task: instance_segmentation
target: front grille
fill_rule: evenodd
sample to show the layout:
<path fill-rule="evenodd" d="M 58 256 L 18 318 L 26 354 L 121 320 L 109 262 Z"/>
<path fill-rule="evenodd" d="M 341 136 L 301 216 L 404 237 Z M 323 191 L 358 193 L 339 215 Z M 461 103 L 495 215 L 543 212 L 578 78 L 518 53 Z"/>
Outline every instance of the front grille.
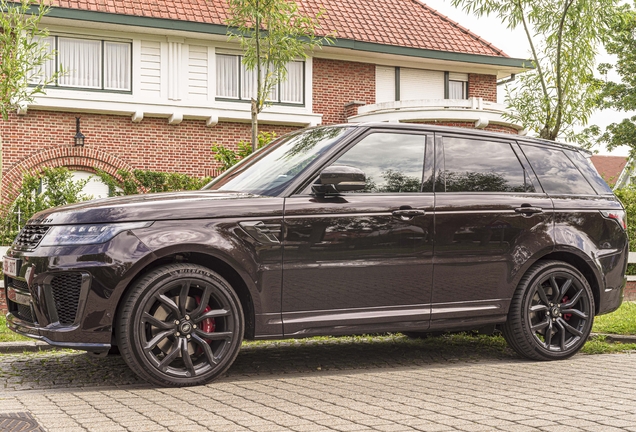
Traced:
<path fill-rule="evenodd" d="M 34 250 L 38 245 L 44 236 L 50 228 L 50 226 L 38 225 L 26 225 L 20 232 L 11 247 L 17 250 L 28 251 Z"/>
<path fill-rule="evenodd" d="M 51 280 L 51 286 L 54 302 L 57 310 L 59 323 L 69 325 L 74 323 L 76 316 L 80 295 L 82 280 L 82 275 L 79 273 L 69 273 L 57 275 Z"/>
<path fill-rule="evenodd" d="M 17 304 L 17 314 L 20 319 L 33 323 L 34 321 L 30 306 L 19 304 Z"/>
<path fill-rule="evenodd" d="M 22 281 L 17 279 L 9 278 L 9 284 L 14 287 L 20 290 L 28 292 L 29 289 L 27 284 L 26 281 Z"/>

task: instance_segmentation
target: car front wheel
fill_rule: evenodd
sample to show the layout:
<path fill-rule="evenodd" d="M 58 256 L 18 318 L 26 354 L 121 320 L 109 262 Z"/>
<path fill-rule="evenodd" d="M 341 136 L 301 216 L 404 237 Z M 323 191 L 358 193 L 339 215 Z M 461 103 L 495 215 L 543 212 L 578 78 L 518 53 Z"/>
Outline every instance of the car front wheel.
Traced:
<path fill-rule="evenodd" d="M 590 287 L 584 276 L 574 267 L 566 263 L 557 261 L 541 261 L 531 267 L 521 280 L 512 300 L 507 322 L 502 326 L 503 334 L 509 345 L 519 354 L 527 358 L 537 360 L 549 360 L 566 359 L 577 353 L 585 343 L 590 333 L 594 316 L 594 298 Z"/>
<path fill-rule="evenodd" d="M 146 381 L 163 386 L 184 386 L 206 384 L 230 368 L 239 351 L 244 333 L 244 319 L 240 301 L 228 282 L 216 273 L 202 266 L 191 264 L 172 264 L 151 271 L 134 285 L 123 300 L 118 316 L 117 339 L 122 356 L 130 368 Z"/>

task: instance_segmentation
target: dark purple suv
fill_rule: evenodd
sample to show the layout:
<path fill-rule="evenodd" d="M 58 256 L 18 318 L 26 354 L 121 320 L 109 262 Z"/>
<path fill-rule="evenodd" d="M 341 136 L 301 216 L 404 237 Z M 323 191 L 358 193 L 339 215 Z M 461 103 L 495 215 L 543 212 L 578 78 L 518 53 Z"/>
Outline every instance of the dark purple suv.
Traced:
<path fill-rule="evenodd" d="M 29 220 L 4 259 L 8 326 L 16 332 L 60 346 L 104 354 L 116 345 L 129 366 L 145 380 L 160 385 L 183 386 L 209 382 L 230 367 L 244 339 L 266 339 L 399 331 L 415 336 L 431 332 L 465 330 L 499 326 L 510 345 L 521 355 L 536 360 L 565 359 L 576 353 L 586 341 L 595 315 L 614 311 L 622 301 L 628 247 L 624 208 L 580 151 L 573 147 L 516 136 L 430 126 L 385 123 L 323 127 L 292 133 L 252 155 L 199 191 L 109 198 L 48 210 Z"/>

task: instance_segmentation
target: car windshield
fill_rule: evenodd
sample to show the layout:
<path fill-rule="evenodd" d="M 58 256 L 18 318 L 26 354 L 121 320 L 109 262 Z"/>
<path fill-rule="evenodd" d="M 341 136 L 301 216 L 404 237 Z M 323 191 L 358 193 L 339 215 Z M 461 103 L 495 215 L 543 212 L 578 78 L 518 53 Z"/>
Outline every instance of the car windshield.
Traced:
<path fill-rule="evenodd" d="M 312 129 L 286 136 L 256 152 L 236 165 L 203 188 L 205 190 L 218 190 L 249 193 L 270 196 L 275 196 L 281 193 L 296 176 L 327 150 L 341 137 L 348 133 L 352 128 L 340 126 L 336 127 L 324 127 Z"/>

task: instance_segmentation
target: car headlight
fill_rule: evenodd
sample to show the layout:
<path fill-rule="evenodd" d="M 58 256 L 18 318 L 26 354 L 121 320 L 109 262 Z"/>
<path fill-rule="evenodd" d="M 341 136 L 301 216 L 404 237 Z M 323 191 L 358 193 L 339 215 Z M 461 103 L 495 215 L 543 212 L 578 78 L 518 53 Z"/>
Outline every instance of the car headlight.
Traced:
<path fill-rule="evenodd" d="M 40 246 L 84 245 L 103 243 L 110 240 L 123 231 L 148 227 L 153 222 L 134 222 L 130 223 L 93 224 L 81 225 L 76 225 L 54 226 L 49 229 L 40 243 Z"/>

